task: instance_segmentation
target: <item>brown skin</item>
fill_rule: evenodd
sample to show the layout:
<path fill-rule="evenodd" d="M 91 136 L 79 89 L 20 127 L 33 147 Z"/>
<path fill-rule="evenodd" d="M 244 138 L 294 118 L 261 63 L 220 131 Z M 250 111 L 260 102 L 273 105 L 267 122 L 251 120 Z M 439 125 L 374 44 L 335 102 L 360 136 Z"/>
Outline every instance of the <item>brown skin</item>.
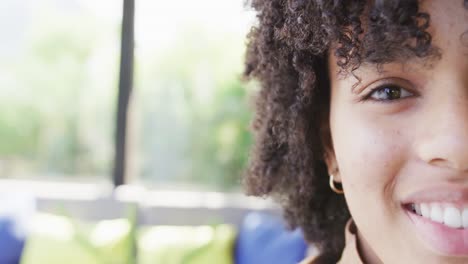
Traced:
<path fill-rule="evenodd" d="M 419 9 L 431 15 L 431 27 L 427 30 L 433 36 L 433 45 L 439 48 L 441 57 L 428 65 L 427 61 L 415 58 L 408 60 L 405 64 L 397 63 L 384 64 L 381 72 L 373 64 L 363 64 L 354 72 L 361 80 L 356 87 L 356 78 L 351 75 L 340 75 L 335 56 L 329 56 L 331 91 L 329 127 L 333 144 L 327 148 L 327 164 L 329 173 L 334 173 L 336 181 L 342 182 L 348 208 L 358 228 L 358 237 L 361 253 L 366 263 L 468 263 L 468 256 L 456 257 L 444 254 L 429 245 L 415 229 L 402 208 L 402 200 L 412 193 L 436 186 L 455 184 L 468 188 L 468 48 L 460 41 L 460 37 L 468 28 L 468 15 L 458 1 L 424 1 Z M 393 84 L 394 100 L 383 101 L 382 93 L 372 92 L 376 87 L 388 87 Z"/>
<path fill-rule="evenodd" d="M 336 263 L 340 258 L 344 245 L 343 229 L 350 216 L 348 206 L 343 195 L 337 195 L 328 187 L 328 175 L 338 170 L 346 189 L 353 187 L 352 181 L 347 182 L 343 170 L 350 164 L 340 164 L 347 155 L 367 154 L 360 159 L 363 165 L 374 168 L 377 174 L 383 166 L 391 166 L 394 160 L 374 167 L 369 161 L 377 154 L 388 157 L 398 149 L 377 150 L 382 146 L 380 137 L 372 139 L 372 132 L 366 139 L 357 133 L 356 123 L 349 122 L 349 127 L 345 126 L 346 118 L 342 118 L 339 130 L 332 124 L 334 139 L 337 149 L 332 149 L 329 121 L 329 112 L 339 110 L 330 107 L 330 92 L 334 92 L 333 102 L 337 97 L 336 89 L 330 90 L 329 65 L 363 79 L 361 85 L 368 85 L 370 76 L 358 76 L 362 71 L 372 69 L 374 75 L 379 67 L 390 67 L 409 75 L 402 75 L 422 87 L 428 84 L 416 82 L 421 76 L 415 71 L 401 70 L 400 62 L 419 61 L 426 63 L 438 62 L 443 64 L 445 53 L 441 57 L 437 45 L 447 45 L 438 40 L 433 46 L 431 33 L 440 34 L 431 28 L 432 18 L 426 11 L 431 9 L 424 0 L 336 0 L 332 1 L 314 0 L 251 0 L 247 2 L 256 11 L 258 20 L 248 37 L 245 78 L 257 80 L 260 89 L 255 102 L 255 114 L 253 125 L 255 139 L 248 169 L 243 180 L 247 194 L 273 197 L 284 208 L 284 215 L 291 227 L 300 227 L 308 241 L 319 249 L 320 255 L 316 263 Z M 379 133 L 393 137 L 397 140 L 408 140 L 408 134 L 397 117 L 412 115 L 410 111 L 397 113 L 406 107 L 393 107 L 394 113 L 366 102 L 358 104 L 339 96 L 344 103 L 341 107 L 352 107 L 353 113 L 363 112 L 364 117 L 350 116 L 351 120 L 367 124 L 393 122 L 392 131 L 384 126 Z M 468 0 L 439 1 L 443 4 L 449 2 L 453 13 L 457 27 L 465 24 L 468 7 Z M 464 31 L 443 29 L 450 37 L 434 36 L 445 41 L 451 40 L 451 50 L 454 44 L 453 40 L 461 38 L 467 44 L 468 34 Z M 426 106 L 427 113 L 442 121 L 440 130 L 448 126 L 439 108 L 430 108 Z M 375 147 L 364 152 L 360 149 L 350 150 L 345 156 L 345 144 L 354 145 L 364 143 Z M 400 191 L 389 187 L 384 190 L 389 192 L 385 201 L 395 201 L 395 212 Z M 373 186 L 371 181 L 361 188 L 375 187 L 375 199 L 381 186 Z M 371 179 L 381 178 L 383 182 L 390 176 L 373 174 Z M 418 68 L 418 64 L 406 63 L 405 69 Z M 345 89 L 349 90 L 356 80 L 353 76 L 348 84 Z M 416 125 L 425 133 L 421 119 Z M 408 83 L 399 80 L 398 84 L 406 88 Z M 395 160 L 406 159 L 410 156 L 397 156 Z M 388 221 L 395 215 L 389 210 Z M 398 147 L 398 142 L 393 142 L 390 147 Z M 346 157 L 347 163 L 353 164 L 350 157 Z M 426 121 L 429 128 L 436 124 Z M 460 17 L 461 10 L 465 12 L 464 17 Z M 325 154 L 329 150 L 328 160 Z M 383 141 L 390 144 L 387 138 Z"/>

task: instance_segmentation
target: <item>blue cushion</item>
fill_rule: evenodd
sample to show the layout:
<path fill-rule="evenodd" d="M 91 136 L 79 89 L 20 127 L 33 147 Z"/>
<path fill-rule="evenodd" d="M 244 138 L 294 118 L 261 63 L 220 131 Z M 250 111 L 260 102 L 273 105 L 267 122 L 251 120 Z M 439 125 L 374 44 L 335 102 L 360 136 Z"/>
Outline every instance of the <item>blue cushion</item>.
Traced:
<path fill-rule="evenodd" d="M 27 226 L 32 215 L 35 210 L 35 199 L 29 195 L 16 193 L 14 194 L 4 194 L 6 193 L 0 195 L 0 264 L 16 264 L 20 262 L 20 260 L 24 246 L 28 228 Z"/>
<path fill-rule="evenodd" d="M 24 238 L 14 230 L 16 229 L 16 224 L 12 218 L 4 217 L 0 217 L 0 263 L 5 264 L 15 264 L 19 262 L 24 245 Z"/>
<path fill-rule="evenodd" d="M 264 263 L 287 264 L 296 264 L 304 259 L 307 251 L 307 245 L 303 237 L 301 230 L 297 229 L 293 231 L 286 230 L 284 223 L 279 217 L 264 213 L 253 212 L 247 215 L 239 231 L 235 252 L 236 264 L 253 264 Z"/>

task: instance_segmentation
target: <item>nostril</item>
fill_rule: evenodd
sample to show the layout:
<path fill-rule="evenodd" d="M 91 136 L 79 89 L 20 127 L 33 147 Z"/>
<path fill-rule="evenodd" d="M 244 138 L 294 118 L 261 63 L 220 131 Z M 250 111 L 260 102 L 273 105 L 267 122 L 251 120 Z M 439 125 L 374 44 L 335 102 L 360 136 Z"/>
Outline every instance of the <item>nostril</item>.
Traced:
<path fill-rule="evenodd" d="M 429 161 L 429 165 L 430 163 L 431 165 L 443 168 L 453 169 L 464 172 L 467 171 L 468 171 L 468 164 L 457 163 L 446 159 L 438 158 L 434 158 Z"/>
<path fill-rule="evenodd" d="M 450 163 L 448 161 L 441 158 L 435 158 L 431 160 L 430 159 L 429 164 L 439 167 L 447 167 L 447 168 L 451 167 Z"/>

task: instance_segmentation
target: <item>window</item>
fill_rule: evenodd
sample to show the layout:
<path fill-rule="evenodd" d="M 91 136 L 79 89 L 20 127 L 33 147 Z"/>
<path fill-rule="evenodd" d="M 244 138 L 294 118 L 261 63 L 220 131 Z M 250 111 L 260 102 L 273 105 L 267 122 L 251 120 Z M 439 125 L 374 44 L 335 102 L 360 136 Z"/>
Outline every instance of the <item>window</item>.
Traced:
<path fill-rule="evenodd" d="M 248 90 L 241 81 L 246 34 L 253 19 L 253 13 L 245 10 L 243 0 L 211 0 L 189 1 L 137 0 L 135 16 L 135 66 L 127 128 L 125 182 L 150 186 L 178 188 L 185 187 L 227 191 L 238 188 L 240 176 L 246 163 L 251 139 L 248 128 L 251 117 L 248 101 Z M 0 11 L 0 33 L 5 41 L 0 42 L 0 152 L 0 178 L 19 178 L 89 180 L 111 180 L 115 151 L 115 136 L 123 5 L 124 1 L 106 0 L 95 1 L 89 0 L 3 0 Z"/>
<path fill-rule="evenodd" d="M 240 175 L 245 164 L 251 139 L 248 129 L 250 117 L 246 90 L 241 80 L 246 35 L 252 15 L 243 8 L 243 0 L 228 1 L 210 0 L 190 1 L 192 0 L 162 1 L 141 0 L 136 3 L 136 76 L 133 115 L 133 145 L 129 157 L 134 169 L 129 177 L 133 180 L 160 186 L 186 186 L 222 190 L 228 190 L 239 186 Z"/>
<path fill-rule="evenodd" d="M 0 32 L 2 38 L 0 48 L 0 178 L 71 179 L 75 180 L 90 179 L 110 180 L 113 155 L 113 137 L 116 82 L 118 75 L 119 45 L 122 1 L 62 0 L 43 0 L 39 1 L 17 0 L 3 0 L 0 6 Z"/>

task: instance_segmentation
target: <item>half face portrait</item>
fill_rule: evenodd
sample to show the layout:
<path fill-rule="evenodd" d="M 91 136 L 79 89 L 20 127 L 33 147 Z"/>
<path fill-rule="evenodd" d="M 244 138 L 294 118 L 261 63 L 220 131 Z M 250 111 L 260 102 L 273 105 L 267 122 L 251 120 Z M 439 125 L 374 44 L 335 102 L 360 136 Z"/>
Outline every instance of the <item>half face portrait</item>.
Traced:
<path fill-rule="evenodd" d="M 282 205 L 285 216 L 291 226 L 301 228 L 310 245 L 318 248 L 319 253 L 303 263 L 468 263 L 468 1 L 440 1 L 436 0 L 408 1 L 266 1 L 256 0 L 251 5 L 257 10 L 259 23 L 250 33 L 245 75 L 260 82 L 261 89 L 256 99 L 256 116 L 253 125 L 256 140 L 249 169 L 244 179 L 247 192 L 254 195 L 271 196 Z"/>

